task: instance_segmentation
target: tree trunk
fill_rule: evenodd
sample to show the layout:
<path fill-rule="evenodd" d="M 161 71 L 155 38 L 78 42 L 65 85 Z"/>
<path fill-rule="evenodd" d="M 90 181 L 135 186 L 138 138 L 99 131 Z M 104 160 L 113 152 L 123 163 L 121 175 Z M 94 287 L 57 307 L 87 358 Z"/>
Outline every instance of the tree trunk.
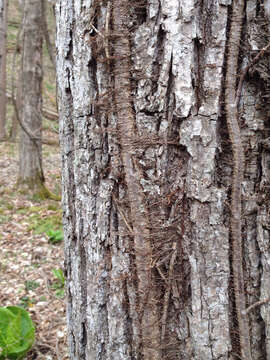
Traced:
<path fill-rule="evenodd" d="M 51 42 L 50 37 L 47 21 L 47 0 L 41 0 L 42 6 L 42 24 L 43 34 L 46 44 L 46 45 L 50 60 L 53 66 L 55 72 L 55 59 L 54 48 Z"/>
<path fill-rule="evenodd" d="M 266 51 L 259 51 L 269 43 L 267 0 L 264 8 L 259 0 L 225 0 L 156 2 L 115 0 L 84 2 L 77 0 L 61 0 L 56 4 L 57 26 L 57 71 L 59 91 L 60 131 L 63 172 L 63 218 L 64 222 L 68 304 L 67 311 L 71 359 L 100 360 L 156 359 L 213 360 L 243 358 L 256 360 L 270 358 L 269 265 L 269 188 L 270 174 L 268 108 L 270 81 Z"/>
<path fill-rule="evenodd" d="M 22 183 L 35 192 L 40 189 L 44 181 L 42 169 L 41 142 L 42 118 L 41 114 L 42 104 L 42 31 L 41 27 L 42 15 L 42 9 L 40 0 L 30 0 L 24 2 L 23 33 L 22 77 L 22 102 L 23 106 L 21 122 L 22 128 L 20 136 L 20 147 L 19 176 L 18 183 Z"/>
<path fill-rule="evenodd" d="M 6 50 L 6 43 L 7 21 L 7 10 L 8 4 L 7 0 L 0 0 L 0 139 L 6 138 L 6 131 L 5 127 L 6 123 Z"/>
<path fill-rule="evenodd" d="M 21 68 L 20 68 L 17 74 L 16 85 L 16 103 L 17 109 L 15 110 L 14 111 L 12 118 L 12 125 L 10 135 L 10 139 L 13 141 L 15 141 L 17 137 L 19 124 L 19 120 L 21 119 L 22 105 L 22 72 Z M 19 118 L 18 120 L 17 115 Z M 19 55 L 19 50 L 18 53 Z"/>
<path fill-rule="evenodd" d="M 18 63 L 20 65 L 15 78 L 15 71 L 12 71 L 11 92 L 11 101 L 14 107 L 14 110 L 12 118 L 12 124 L 10 133 L 10 137 L 12 141 L 16 140 L 18 133 L 19 122 L 22 117 L 22 77 L 22 51 L 23 29 L 23 20 L 21 20 L 21 24 L 17 34 L 16 42 L 16 46 L 13 55 L 12 66 L 14 70 L 17 66 Z M 20 4 L 20 12 L 23 16 L 23 8 Z M 9 94 L 7 92 L 7 98 L 9 98 Z M 16 87 L 16 92 L 15 90 Z"/>

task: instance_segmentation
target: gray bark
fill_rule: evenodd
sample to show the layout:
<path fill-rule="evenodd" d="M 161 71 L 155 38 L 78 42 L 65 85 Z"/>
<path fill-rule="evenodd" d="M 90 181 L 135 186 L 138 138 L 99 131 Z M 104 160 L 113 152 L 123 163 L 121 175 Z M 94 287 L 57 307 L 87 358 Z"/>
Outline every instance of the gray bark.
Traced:
<path fill-rule="evenodd" d="M 6 50 L 6 43 L 7 21 L 7 10 L 8 4 L 7 0 L 0 0 L 0 139 L 6 138 L 6 131 L 5 127 L 6 123 Z"/>
<path fill-rule="evenodd" d="M 16 86 L 16 104 L 19 115 L 19 117 L 22 109 L 22 81 L 21 74 L 22 72 L 20 68 L 17 75 Z M 15 141 L 17 137 L 19 122 L 17 118 L 17 114 L 15 110 L 12 117 L 12 126 L 10 136 L 11 139 Z"/>
<path fill-rule="evenodd" d="M 22 128 L 20 136 L 19 163 L 19 183 L 25 183 L 35 191 L 40 184 L 44 180 L 42 174 L 41 143 L 42 118 L 41 114 L 42 104 L 42 31 L 41 27 L 42 17 L 41 1 L 37 0 L 24 1 L 23 18 L 23 43 L 22 66 L 22 99 L 23 107 L 21 121 Z"/>
<path fill-rule="evenodd" d="M 238 327 L 236 317 L 232 265 L 232 244 L 230 234 L 230 202 L 233 166 L 233 157 L 226 124 L 226 111 L 224 107 L 226 55 L 230 23 L 230 0 L 150 2 L 125 5 L 125 17 L 121 12 L 125 2 L 117 0 L 104 2 L 60 0 L 56 5 L 57 25 L 57 69 L 59 93 L 60 132 L 63 172 L 63 219 L 64 223 L 68 304 L 67 313 L 71 359 L 148 359 L 153 354 L 153 358 L 172 359 L 232 359 L 240 356 Z M 267 122 L 267 97 L 269 85 L 267 62 L 264 58 L 250 72 L 244 83 L 239 110 L 239 122 L 245 157 L 242 190 L 242 210 L 245 293 L 246 307 L 269 296 L 269 209 L 269 154 Z M 239 72 L 269 40 L 268 30 L 263 25 L 267 15 L 259 1 L 250 0 L 246 2 L 244 30 L 240 47 Z M 247 313 L 252 360 L 270 358 L 269 303 L 265 304 Z M 153 319 L 157 315 L 158 323 L 152 324 L 152 337 L 146 341 L 149 331 L 144 323 L 151 305 Z M 146 274 L 144 278 L 139 276 L 143 267 Z M 116 20 L 117 11 L 122 15 Z M 137 248 L 141 237 L 141 249 Z"/>

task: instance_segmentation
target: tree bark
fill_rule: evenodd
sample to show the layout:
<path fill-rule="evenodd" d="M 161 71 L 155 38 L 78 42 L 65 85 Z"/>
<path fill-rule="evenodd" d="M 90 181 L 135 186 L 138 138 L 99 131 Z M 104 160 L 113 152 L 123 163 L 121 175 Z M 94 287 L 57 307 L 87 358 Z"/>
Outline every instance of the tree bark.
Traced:
<path fill-rule="evenodd" d="M 42 106 L 42 30 L 40 25 L 42 21 L 42 9 L 40 0 L 30 0 L 24 2 L 23 33 L 22 77 L 22 103 L 23 107 L 22 111 L 21 124 L 22 127 L 20 136 L 19 161 L 19 173 L 18 184 L 24 184 L 32 191 L 40 190 L 44 180 L 42 168 L 41 140 L 42 120 L 41 112 Z"/>
<path fill-rule="evenodd" d="M 42 19 L 43 35 L 45 39 L 47 49 L 49 56 L 50 59 L 53 66 L 55 72 L 55 59 L 54 48 L 52 45 L 50 38 L 47 21 L 47 0 L 41 0 L 42 4 Z"/>
<path fill-rule="evenodd" d="M 20 68 L 17 74 L 16 85 L 16 92 L 15 99 L 13 99 L 12 98 L 12 93 L 11 96 L 8 92 L 6 95 L 8 100 L 10 95 L 13 102 L 15 100 L 16 102 L 17 109 L 14 109 L 14 112 L 12 118 L 12 125 L 10 135 L 11 140 L 15 141 L 17 137 L 18 134 L 19 122 L 21 118 L 22 106 L 22 68 L 20 65 Z M 16 50 L 17 54 L 13 54 L 15 56 L 20 53 L 20 49 Z M 19 116 L 19 119 L 16 117 Z"/>
<path fill-rule="evenodd" d="M 6 138 L 6 131 L 5 127 L 6 123 L 6 51 L 7 23 L 7 18 L 8 0 L 0 0 L 0 139 Z"/>
<path fill-rule="evenodd" d="M 60 0 L 56 5 L 57 27 L 57 71 L 59 91 L 60 136 L 63 172 L 63 212 L 68 303 L 67 312 L 71 359 L 137 359 L 202 359 L 250 359 L 249 350 L 243 347 L 250 344 L 252 360 L 270 357 L 269 334 L 269 303 L 262 300 L 269 298 L 269 225 L 267 219 L 269 204 L 268 186 L 270 181 L 267 118 L 270 79 L 266 57 L 253 66 L 244 79 L 238 111 L 230 115 L 230 94 L 235 98 L 239 76 L 244 68 L 269 41 L 269 30 L 264 27 L 267 15 L 258 0 L 248 0 L 240 16 L 243 26 L 240 43 L 236 52 L 226 50 L 233 41 L 233 22 L 231 0 L 152 2 L 117 0 L 83 2 L 76 0 Z M 239 165 L 242 180 L 237 189 L 239 201 L 235 203 L 235 179 L 236 169 L 234 142 L 226 125 L 231 117 L 238 117 L 238 134 L 243 150 Z M 229 229 L 236 217 L 240 222 L 240 238 L 235 243 L 235 233 Z M 243 281 L 239 287 L 233 279 L 240 275 L 235 266 L 238 259 Z M 263 303 L 246 313 L 245 309 L 259 300 Z M 232 52 L 237 69 L 228 64 Z"/>

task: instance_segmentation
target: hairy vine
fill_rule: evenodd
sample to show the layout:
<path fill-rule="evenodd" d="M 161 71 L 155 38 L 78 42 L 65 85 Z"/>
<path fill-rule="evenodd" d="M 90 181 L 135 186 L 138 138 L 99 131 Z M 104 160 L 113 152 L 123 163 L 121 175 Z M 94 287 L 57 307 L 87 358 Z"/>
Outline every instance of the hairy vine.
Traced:
<path fill-rule="evenodd" d="M 138 282 L 138 309 L 141 326 L 141 350 L 144 360 L 161 360 L 161 354 L 159 320 L 158 308 L 153 284 L 154 278 L 153 270 L 151 265 L 152 261 L 152 249 L 149 219 L 149 213 L 145 203 L 145 197 L 140 182 L 142 177 L 141 170 L 137 161 L 131 152 L 130 141 L 136 137 L 135 114 L 134 114 L 131 90 L 130 67 L 131 69 L 131 55 L 129 33 L 126 23 L 127 15 L 127 10 L 130 6 L 128 0 L 114 0 L 112 6 L 112 21 L 115 40 L 114 47 L 115 58 L 114 63 L 115 99 L 115 105 L 118 118 L 118 126 L 119 138 L 122 150 L 122 162 L 124 167 L 125 177 L 130 206 L 131 219 L 133 230 L 135 259 Z M 109 58 L 108 42 L 105 43 L 106 58 Z M 111 3 L 109 0 L 107 10 L 107 16 L 111 11 Z M 106 22 L 106 32 L 108 32 L 108 16 Z"/>
<path fill-rule="evenodd" d="M 225 88 L 225 103 L 227 124 L 230 138 L 232 144 L 233 158 L 233 172 L 231 202 L 231 225 L 232 247 L 232 264 L 236 311 L 238 323 L 240 346 L 239 352 L 242 360 L 251 360 L 250 340 L 248 319 L 245 313 L 246 307 L 246 301 L 244 289 L 243 258 L 242 244 L 241 213 L 242 208 L 241 203 L 241 187 L 244 176 L 244 163 L 245 159 L 243 145 L 241 139 L 241 134 L 238 119 L 239 118 L 238 109 L 237 78 L 239 49 L 241 36 L 244 8 L 244 0 L 234 0 L 233 5 L 230 32 L 228 42 L 228 51 L 226 77 Z"/>

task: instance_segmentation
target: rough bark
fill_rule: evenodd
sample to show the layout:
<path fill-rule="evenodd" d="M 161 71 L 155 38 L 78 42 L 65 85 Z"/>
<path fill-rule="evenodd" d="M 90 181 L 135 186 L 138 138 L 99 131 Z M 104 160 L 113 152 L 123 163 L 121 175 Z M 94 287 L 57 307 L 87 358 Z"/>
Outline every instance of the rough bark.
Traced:
<path fill-rule="evenodd" d="M 236 207 L 243 224 L 243 269 L 244 282 L 240 287 L 246 298 L 240 312 L 260 299 L 269 297 L 267 283 L 269 278 L 268 259 L 269 226 L 267 221 L 269 176 L 267 116 L 264 99 L 268 93 L 268 80 L 261 73 L 262 62 L 245 76 L 239 107 L 239 132 L 244 150 L 242 191 L 243 213 L 239 203 L 231 206 L 235 155 L 226 125 L 225 90 L 225 75 L 229 68 L 227 46 L 230 42 L 231 0 L 146 2 L 61 0 L 56 4 L 57 26 L 57 68 L 59 92 L 60 134 L 63 165 L 63 201 L 68 303 L 67 313 L 71 359 L 78 359 L 178 359 L 231 359 L 239 357 L 244 346 L 235 295 L 238 290 L 231 278 L 236 274 L 232 260 L 236 256 L 230 232 L 231 211 Z M 269 36 L 266 29 L 265 39 L 259 42 L 255 32 L 261 30 L 265 13 L 257 0 L 248 0 L 246 4 L 240 53 L 238 73 L 265 44 Z M 252 359 L 265 359 L 269 350 L 268 318 L 269 304 L 265 303 L 245 314 L 246 333 L 250 338 Z M 150 339 L 147 319 L 152 327 Z M 233 96 L 236 90 L 237 73 L 235 79 Z"/>
<path fill-rule="evenodd" d="M 8 4 L 7 0 L 1 0 L 0 3 L 0 139 L 6 138 L 6 131 L 5 127 L 6 123 L 6 42 L 7 20 L 7 10 Z"/>
<path fill-rule="evenodd" d="M 21 127 L 19 155 L 19 172 L 18 183 L 25 184 L 33 191 L 37 191 L 41 186 L 44 181 L 42 169 L 41 141 L 42 119 L 41 113 L 42 103 L 42 32 L 41 27 L 42 15 L 41 2 L 37 0 L 24 1 L 23 18 L 23 43 L 22 66 L 22 98 L 23 108 L 20 123 Z"/>

